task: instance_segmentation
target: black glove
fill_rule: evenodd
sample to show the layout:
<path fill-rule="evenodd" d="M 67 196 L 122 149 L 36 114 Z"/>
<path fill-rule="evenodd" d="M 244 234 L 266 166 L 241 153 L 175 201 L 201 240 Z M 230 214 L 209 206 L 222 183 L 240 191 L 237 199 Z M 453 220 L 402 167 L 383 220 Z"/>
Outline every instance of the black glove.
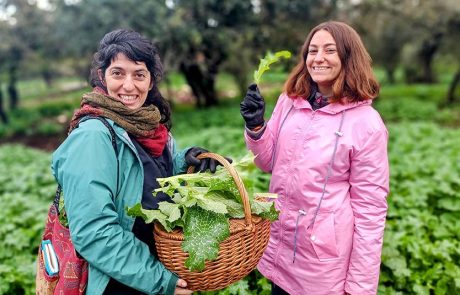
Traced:
<path fill-rule="evenodd" d="M 208 168 L 209 169 L 211 173 L 215 173 L 217 165 L 222 165 L 217 160 L 209 158 L 201 159 L 196 158 L 200 155 L 200 154 L 209 152 L 209 151 L 200 147 L 192 147 L 186 152 L 185 157 L 185 161 L 188 166 L 193 166 L 201 172 L 205 172 Z M 225 157 L 226 160 L 230 163 L 232 163 L 232 159 Z"/>
<path fill-rule="evenodd" d="M 264 122 L 265 102 L 263 97 L 260 93 L 258 88 L 256 84 L 251 84 L 248 88 L 246 95 L 244 99 L 240 104 L 240 112 L 246 123 L 246 127 L 251 130 L 259 126 L 263 126 Z"/>

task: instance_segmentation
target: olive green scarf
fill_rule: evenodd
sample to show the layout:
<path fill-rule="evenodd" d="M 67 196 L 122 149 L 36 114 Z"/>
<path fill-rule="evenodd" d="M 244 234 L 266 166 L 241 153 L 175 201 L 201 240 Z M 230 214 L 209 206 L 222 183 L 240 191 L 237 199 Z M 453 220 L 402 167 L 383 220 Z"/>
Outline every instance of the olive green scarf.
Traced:
<path fill-rule="evenodd" d="M 105 94 L 102 89 L 97 88 L 92 92 L 84 94 L 81 100 L 81 107 L 75 112 L 71 121 L 69 133 L 75 128 L 81 118 L 88 115 L 101 116 L 112 120 L 124 129 L 129 133 L 137 137 L 152 137 L 160 123 L 161 115 L 157 107 L 153 105 L 146 106 L 135 110 L 127 108 L 123 103 L 116 99 Z"/>

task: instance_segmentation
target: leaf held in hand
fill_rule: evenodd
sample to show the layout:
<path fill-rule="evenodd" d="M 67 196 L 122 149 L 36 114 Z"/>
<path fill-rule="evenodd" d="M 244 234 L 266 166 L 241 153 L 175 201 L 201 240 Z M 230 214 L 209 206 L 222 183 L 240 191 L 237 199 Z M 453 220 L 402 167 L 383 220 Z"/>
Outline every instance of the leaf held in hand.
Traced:
<path fill-rule="evenodd" d="M 254 73 L 254 81 L 256 84 L 260 84 L 259 83 L 264 72 L 265 72 L 270 69 L 270 65 L 274 63 L 279 61 L 282 58 L 289 59 L 291 56 L 291 52 L 285 50 L 283 51 L 279 51 L 273 54 L 271 51 L 267 52 L 266 56 L 260 60 L 259 66 L 257 70 Z"/>

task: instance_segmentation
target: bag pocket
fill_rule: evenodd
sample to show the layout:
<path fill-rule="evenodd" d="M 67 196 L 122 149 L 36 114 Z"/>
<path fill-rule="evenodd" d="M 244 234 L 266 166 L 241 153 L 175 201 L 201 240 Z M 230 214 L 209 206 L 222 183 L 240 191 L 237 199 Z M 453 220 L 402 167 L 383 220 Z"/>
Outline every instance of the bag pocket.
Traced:
<path fill-rule="evenodd" d="M 55 288 L 58 282 L 58 278 L 59 278 L 58 274 L 54 275 L 55 276 L 50 276 L 47 274 L 40 247 L 39 247 L 37 259 L 37 263 L 36 284 L 36 294 L 39 295 L 53 295 L 54 293 Z"/>
<path fill-rule="evenodd" d="M 316 255 L 320 261 L 325 261 L 339 258 L 337 243 L 335 225 L 335 217 L 334 212 L 328 211 L 320 211 L 317 216 L 310 236 L 309 237 Z"/>
<path fill-rule="evenodd" d="M 59 276 L 61 277 L 56 286 L 56 291 L 61 292 L 58 294 L 74 295 L 85 294 L 88 278 L 88 262 L 80 256 L 74 247 L 73 243 L 72 243 L 69 229 L 58 222 L 55 222 L 53 230 L 54 235 L 52 241 L 55 246 L 56 252 L 59 258 Z"/>

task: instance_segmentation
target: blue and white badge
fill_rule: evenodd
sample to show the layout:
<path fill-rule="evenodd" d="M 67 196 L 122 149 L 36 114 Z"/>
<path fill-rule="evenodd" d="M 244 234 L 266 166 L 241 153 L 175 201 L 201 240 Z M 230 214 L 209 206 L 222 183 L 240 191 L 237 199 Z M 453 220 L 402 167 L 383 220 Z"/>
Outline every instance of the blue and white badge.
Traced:
<path fill-rule="evenodd" d="M 58 261 L 54 248 L 50 240 L 43 240 L 41 244 L 41 251 L 46 271 L 49 276 L 53 276 L 57 274 L 59 272 L 59 268 Z"/>

